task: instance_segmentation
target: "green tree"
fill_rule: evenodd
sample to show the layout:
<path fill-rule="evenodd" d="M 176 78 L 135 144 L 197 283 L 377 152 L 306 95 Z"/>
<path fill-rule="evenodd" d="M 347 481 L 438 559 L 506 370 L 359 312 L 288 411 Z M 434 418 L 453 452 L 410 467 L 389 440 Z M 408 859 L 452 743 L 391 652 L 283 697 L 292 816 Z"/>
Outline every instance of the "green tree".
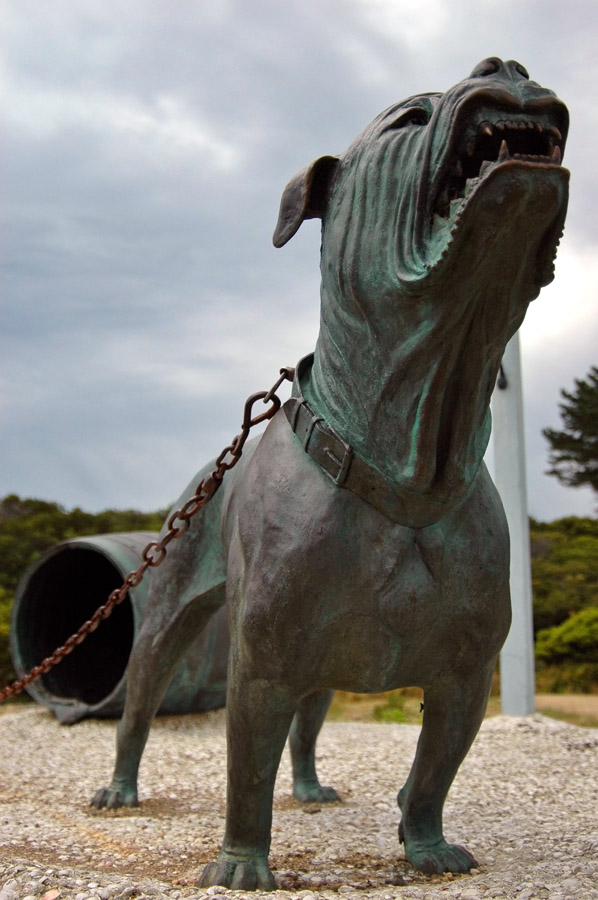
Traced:
<path fill-rule="evenodd" d="M 0 690 L 7 683 L 12 681 L 16 678 L 12 665 L 9 648 L 9 637 L 10 615 L 12 600 L 11 595 L 0 585 Z"/>
<path fill-rule="evenodd" d="M 598 607 L 585 609 L 571 616 L 558 626 L 540 631 L 537 636 L 535 648 L 536 657 L 543 661 L 551 663 L 565 661 L 598 663 Z"/>
<path fill-rule="evenodd" d="M 534 625 L 535 632 L 559 625 L 571 615 L 589 607 L 598 606 L 598 520 L 587 518 L 568 517 L 549 523 L 543 523 L 530 519 L 530 526 Z"/>
<path fill-rule="evenodd" d="M 560 431 L 549 428 L 543 429 L 543 433 L 550 445 L 549 463 L 551 467 L 548 472 L 564 484 L 572 486 L 590 485 L 594 491 L 598 493 L 598 367 L 593 366 L 585 380 L 575 379 L 576 388 L 572 393 L 562 389 L 561 394 L 564 400 L 559 406 L 565 430 Z"/>

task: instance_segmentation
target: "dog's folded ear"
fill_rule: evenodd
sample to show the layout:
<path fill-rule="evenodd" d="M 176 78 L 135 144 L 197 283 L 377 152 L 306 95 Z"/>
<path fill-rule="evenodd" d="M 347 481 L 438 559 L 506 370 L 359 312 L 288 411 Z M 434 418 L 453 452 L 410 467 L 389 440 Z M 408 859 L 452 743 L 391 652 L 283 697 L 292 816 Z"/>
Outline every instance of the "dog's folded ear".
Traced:
<path fill-rule="evenodd" d="M 331 183 L 339 161 L 338 157 L 322 156 L 300 171 L 287 185 L 282 196 L 278 221 L 273 236 L 274 247 L 283 247 L 297 231 L 304 220 L 310 218 L 322 218 L 328 198 Z"/>

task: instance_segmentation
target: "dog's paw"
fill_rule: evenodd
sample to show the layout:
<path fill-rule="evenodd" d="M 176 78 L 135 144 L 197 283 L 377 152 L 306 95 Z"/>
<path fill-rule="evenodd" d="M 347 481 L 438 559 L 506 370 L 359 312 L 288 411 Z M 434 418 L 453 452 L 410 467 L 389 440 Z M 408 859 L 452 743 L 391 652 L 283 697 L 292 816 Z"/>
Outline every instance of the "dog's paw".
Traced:
<path fill-rule="evenodd" d="M 448 872 L 455 874 L 463 874 L 469 872 L 473 868 L 477 868 L 477 862 L 471 853 L 462 846 L 449 844 L 443 839 L 431 845 L 427 845 L 419 842 L 414 843 L 407 841 L 405 854 L 407 859 L 416 869 L 425 874 L 442 874 Z"/>
<path fill-rule="evenodd" d="M 313 781 L 302 781 L 296 780 L 293 786 L 293 795 L 296 800 L 305 803 L 325 803 L 342 802 L 341 797 L 334 788 L 321 785 L 317 780 Z"/>
<path fill-rule="evenodd" d="M 276 889 L 276 883 L 273 875 L 268 866 L 267 859 L 263 857 L 249 858 L 244 859 L 227 853 L 223 851 L 216 861 L 208 864 L 203 872 L 198 886 L 202 888 L 218 885 L 231 889 L 251 891 L 271 891 Z"/>
<path fill-rule="evenodd" d="M 129 807 L 133 807 L 138 806 L 138 799 L 136 790 L 128 791 L 121 788 L 117 789 L 111 788 L 102 788 L 95 793 L 90 803 L 91 806 L 97 809 L 116 809 L 124 806 Z"/>

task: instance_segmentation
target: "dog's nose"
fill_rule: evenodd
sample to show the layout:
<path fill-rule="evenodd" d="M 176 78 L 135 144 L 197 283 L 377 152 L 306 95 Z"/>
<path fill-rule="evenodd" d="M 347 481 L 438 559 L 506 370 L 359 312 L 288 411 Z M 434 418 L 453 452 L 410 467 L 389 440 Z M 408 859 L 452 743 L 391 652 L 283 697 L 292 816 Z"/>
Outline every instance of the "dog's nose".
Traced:
<path fill-rule="evenodd" d="M 514 81 L 529 80 L 529 75 L 524 66 L 515 60 L 511 60 L 504 62 L 499 57 L 491 57 L 481 61 L 473 70 L 471 74 L 470 78 L 493 76 Z"/>

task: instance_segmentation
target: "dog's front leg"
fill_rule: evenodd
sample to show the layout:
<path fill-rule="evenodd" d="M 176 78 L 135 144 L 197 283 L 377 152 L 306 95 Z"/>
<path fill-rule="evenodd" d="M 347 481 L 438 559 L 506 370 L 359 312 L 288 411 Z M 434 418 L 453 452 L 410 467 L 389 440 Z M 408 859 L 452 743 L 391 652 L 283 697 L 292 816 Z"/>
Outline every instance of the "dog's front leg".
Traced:
<path fill-rule="evenodd" d="M 222 849 L 217 860 L 207 866 L 202 875 L 200 886 L 221 885 L 233 889 L 269 891 L 276 888 L 274 877 L 268 866 L 274 785 L 281 756 L 295 710 L 297 701 L 285 686 L 267 679 L 248 679 L 243 663 L 232 659 L 229 668 L 227 703 L 228 780 L 226 829 Z"/>
<path fill-rule="evenodd" d="M 415 868 L 427 874 L 463 873 L 478 865 L 471 853 L 461 846 L 447 843 L 443 836 L 442 816 L 444 803 L 450 786 L 478 731 L 485 713 L 495 662 L 494 658 L 486 667 L 455 675 L 453 672 L 424 691 L 425 711 L 415 759 L 406 783 L 396 798 L 404 817 L 399 826 L 399 839 L 405 842 L 405 855 Z"/>

